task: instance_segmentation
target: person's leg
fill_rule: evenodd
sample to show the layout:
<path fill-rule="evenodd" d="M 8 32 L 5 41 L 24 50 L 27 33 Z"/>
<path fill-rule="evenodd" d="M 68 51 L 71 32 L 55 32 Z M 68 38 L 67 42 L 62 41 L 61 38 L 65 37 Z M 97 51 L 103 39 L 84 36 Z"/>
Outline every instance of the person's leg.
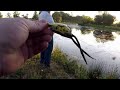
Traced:
<path fill-rule="evenodd" d="M 44 63 L 46 67 L 47 66 L 50 67 L 51 56 L 53 48 L 53 37 L 51 41 L 49 44 L 48 49 L 46 53 L 46 58 Z"/>
<path fill-rule="evenodd" d="M 40 63 L 43 64 L 45 59 L 45 52 L 46 50 L 40 53 L 41 54 L 40 57 Z"/>
<path fill-rule="evenodd" d="M 44 51 L 41 53 L 41 59 L 40 63 L 44 63 L 46 67 L 47 65 L 49 68 L 50 65 L 51 55 L 53 48 L 53 37 L 50 43 L 49 41 L 49 43 L 48 48 Z"/>

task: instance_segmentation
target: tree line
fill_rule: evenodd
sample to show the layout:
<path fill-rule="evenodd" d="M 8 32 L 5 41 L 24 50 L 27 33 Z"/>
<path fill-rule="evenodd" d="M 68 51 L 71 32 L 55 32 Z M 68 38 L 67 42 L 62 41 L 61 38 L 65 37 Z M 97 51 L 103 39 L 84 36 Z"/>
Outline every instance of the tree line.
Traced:
<path fill-rule="evenodd" d="M 96 24 L 99 25 L 107 25 L 108 26 L 113 25 L 116 20 L 116 17 L 110 14 L 106 11 L 104 13 L 100 15 L 101 14 L 94 16 L 96 17 L 92 18 L 89 16 L 84 16 L 86 15 L 80 16 L 75 16 L 75 17 L 68 14 L 69 13 L 59 12 L 54 12 L 53 15 L 52 15 L 56 23 L 57 21 L 58 23 L 65 22 L 69 22 L 76 23 L 80 25 Z M 114 25 L 119 26 L 120 26 L 120 22 Z"/>
<path fill-rule="evenodd" d="M 80 16 L 71 16 L 70 14 L 62 12 L 54 12 L 52 15 L 55 22 L 60 23 L 67 22 L 72 23 L 76 23 L 80 25 L 96 24 L 99 25 L 108 25 L 106 26 L 114 25 L 112 24 L 116 21 L 116 17 L 114 16 L 113 16 L 107 12 L 105 12 L 102 14 L 97 15 L 93 18 L 92 18 L 89 16 L 84 16 L 86 15 Z M 28 14 L 24 15 L 22 15 L 22 17 L 27 19 L 38 20 L 38 18 L 40 11 L 38 14 L 37 11 L 34 11 L 32 18 L 28 18 Z M 8 18 L 20 17 L 20 13 L 18 11 L 14 11 L 12 16 L 9 12 L 8 12 L 6 16 Z M 119 26 L 120 28 L 120 22 L 118 23 L 116 23 L 115 26 Z M 3 16 L 1 12 L 0 13 L 0 18 L 3 18 Z M 98 12 L 100 12 L 99 10 Z"/>
<path fill-rule="evenodd" d="M 11 13 L 8 12 L 6 16 L 6 18 L 10 18 L 14 17 L 12 18 L 19 17 L 20 17 L 20 13 L 18 11 L 14 11 L 12 16 Z M 37 11 L 34 11 L 34 13 L 32 17 L 33 18 L 28 18 L 28 14 L 24 15 L 22 15 L 23 18 L 28 19 L 38 20 L 38 16 L 40 12 L 38 14 Z M 3 16 L 1 12 L 0 13 L 0 18 L 3 18 Z"/>

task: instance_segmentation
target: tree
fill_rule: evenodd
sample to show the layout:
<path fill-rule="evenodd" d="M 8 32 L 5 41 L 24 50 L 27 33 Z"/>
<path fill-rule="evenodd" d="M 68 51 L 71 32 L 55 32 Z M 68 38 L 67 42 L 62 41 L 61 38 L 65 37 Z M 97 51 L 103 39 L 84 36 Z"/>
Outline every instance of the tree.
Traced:
<path fill-rule="evenodd" d="M 77 17 L 72 17 L 72 21 L 79 24 L 81 23 L 82 16 L 75 16 Z"/>
<path fill-rule="evenodd" d="M 94 19 L 95 23 L 98 24 L 102 24 L 103 23 L 103 19 L 102 15 L 96 15 Z"/>
<path fill-rule="evenodd" d="M 103 24 L 106 25 L 112 25 L 115 20 L 115 17 L 111 15 L 106 12 L 106 13 L 103 14 Z"/>
<path fill-rule="evenodd" d="M 71 22 L 73 18 L 71 18 L 73 17 L 68 14 L 63 12 L 60 12 L 60 13 L 62 17 L 62 21 L 65 22 Z"/>
<path fill-rule="evenodd" d="M 117 22 L 119 23 L 114 24 L 114 26 L 120 27 L 120 22 Z"/>
<path fill-rule="evenodd" d="M 111 15 L 106 11 L 103 11 L 105 12 L 101 15 L 96 15 L 94 20 L 96 24 L 111 25 L 112 25 L 116 18 L 117 17 L 115 17 Z"/>
<path fill-rule="evenodd" d="M 16 10 L 13 14 L 14 19 L 15 17 L 19 17 L 20 13 L 19 14 Z"/>
<path fill-rule="evenodd" d="M 11 14 L 8 12 L 7 15 L 8 18 L 12 18 Z"/>
<path fill-rule="evenodd" d="M 4 17 L 3 16 L 1 12 L 0 13 L 0 18 Z"/>
<path fill-rule="evenodd" d="M 37 11 L 35 11 L 32 18 L 34 20 L 38 20 L 38 16 Z"/>
<path fill-rule="evenodd" d="M 85 16 L 83 15 L 80 20 L 78 24 L 83 24 L 81 25 L 89 24 L 93 23 L 93 19 L 91 17 L 87 16 Z"/>
<path fill-rule="evenodd" d="M 53 18 L 55 22 L 60 23 L 62 22 L 62 16 L 60 12 L 54 12 L 52 15 Z"/>

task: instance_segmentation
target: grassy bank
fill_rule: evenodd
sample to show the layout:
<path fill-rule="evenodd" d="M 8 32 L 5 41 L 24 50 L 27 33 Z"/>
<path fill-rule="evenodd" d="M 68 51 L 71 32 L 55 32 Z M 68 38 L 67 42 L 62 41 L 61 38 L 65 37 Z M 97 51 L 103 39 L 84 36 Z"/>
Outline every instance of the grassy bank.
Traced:
<path fill-rule="evenodd" d="M 118 79 L 118 74 L 115 72 L 111 72 L 105 75 L 103 75 L 103 71 L 102 66 L 96 66 L 93 68 L 92 66 L 88 71 L 85 66 L 81 65 L 78 65 L 76 61 L 71 59 L 69 59 L 68 60 L 67 55 L 65 55 L 61 50 L 60 52 L 59 48 L 55 48 L 53 52 L 52 57 L 51 68 L 45 68 L 41 65 L 40 65 L 39 61 L 40 57 L 39 55 L 34 56 L 33 58 L 29 60 L 23 65 L 21 69 L 20 69 L 16 72 L 10 75 L 0 77 L 2 79 Z"/>
<path fill-rule="evenodd" d="M 109 31 L 107 30 L 112 31 L 120 31 L 120 27 L 112 26 L 99 25 L 96 25 L 92 24 L 90 25 L 86 25 L 88 26 L 96 28 L 95 29 L 106 30 Z"/>

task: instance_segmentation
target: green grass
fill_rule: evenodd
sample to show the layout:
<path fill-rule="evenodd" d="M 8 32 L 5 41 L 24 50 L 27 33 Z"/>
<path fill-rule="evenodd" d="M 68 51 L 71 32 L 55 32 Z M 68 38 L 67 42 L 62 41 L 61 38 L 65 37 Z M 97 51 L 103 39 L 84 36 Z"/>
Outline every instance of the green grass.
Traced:
<path fill-rule="evenodd" d="M 106 74 L 104 74 L 104 69 L 103 71 L 102 65 L 98 65 L 93 67 L 90 67 L 88 70 L 84 65 L 78 64 L 77 65 L 77 61 L 73 59 L 68 59 L 67 55 L 61 51 L 57 46 L 53 51 L 52 56 L 51 68 L 44 68 L 44 66 L 39 64 L 40 55 L 37 55 L 33 57 L 34 58 L 28 60 L 21 68 L 21 69 L 18 70 L 14 73 L 13 73 L 10 75 L 0 77 L 0 79 L 118 79 L 119 77 L 118 73 L 114 69 L 114 72 L 110 72 Z"/>
<path fill-rule="evenodd" d="M 78 66 L 77 61 L 69 59 L 68 61 L 67 55 L 66 55 L 61 51 L 60 50 L 60 49 L 56 47 L 56 48 L 53 52 L 52 58 L 53 60 L 54 61 L 63 68 L 63 70 L 67 73 L 72 77 L 75 78 L 84 79 L 88 78 L 85 76 L 87 76 L 87 72 L 84 66 L 83 65 L 79 65 Z"/>
<path fill-rule="evenodd" d="M 119 79 L 120 76 L 117 70 L 117 68 L 110 70 L 112 71 L 107 71 L 103 68 L 103 64 L 98 64 L 96 65 L 91 65 L 88 70 L 88 79 Z"/>
<path fill-rule="evenodd" d="M 88 26 L 96 28 L 95 29 L 106 30 L 109 31 L 107 30 L 112 31 L 120 31 L 120 27 L 112 26 L 99 25 L 96 25 L 92 24 L 90 25 L 86 25 Z"/>

